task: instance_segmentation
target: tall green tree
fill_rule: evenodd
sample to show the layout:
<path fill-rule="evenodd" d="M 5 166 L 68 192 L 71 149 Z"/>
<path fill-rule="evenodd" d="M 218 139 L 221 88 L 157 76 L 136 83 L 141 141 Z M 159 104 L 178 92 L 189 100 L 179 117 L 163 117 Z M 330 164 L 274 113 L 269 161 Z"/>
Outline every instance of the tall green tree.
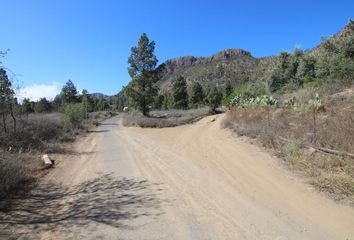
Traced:
<path fill-rule="evenodd" d="M 290 84 L 295 87 L 302 86 L 303 83 L 301 78 L 298 78 L 297 72 L 300 64 L 303 57 L 303 50 L 296 48 L 293 55 L 287 52 L 281 52 L 277 58 L 275 66 L 270 71 L 268 75 L 268 79 L 269 87 L 272 92 L 279 90 L 285 85 Z"/>
<path fill-rule="evenodd" d="M 200 83 L 198 82 L 194 82 L 192 86 L 190 99 L 190 103 L 195 106 L 201 105 L 203 102 L 204 96 L 204 92 L 202 87 Z"/>
<path fill-rule="evenodd" d="M 6 71 L 2 68 L 0 68 L 0 113 L 2 116 L 2 120 L 4 132 L 7 132 L 7 127 L 6 122 L 7 116 L 10 114 L 12 116 L 14 123 L 14 131 L 16 131 L 16 119 L 13 112 L 15 101 L 15 93 L 12 84 L 7 75 Z"/>
<path fill-rule="evenodd" d="M 88 113 L 90 110 L 90 98 L 87 90 L 85 89 L 83 89 L 80 95 L 80 100 L 83 106 L 85 119 L 85 122 L 87 125 Z"/>
<path fill-rule="evenodd" d="M 41 113 L 50 112 L 52 108 L 50 103 L 46 98 L 42 98 L 37 102 L 35 103 L 35 107 L 34 109 L 36 113 Z"/>
<path fill-rule="evenodd" d="M 84 106 L 86 113 L 87 115 L 87 112 L 91 112 L 94 111 L 94 101 L 92 97 L 90 96 L 89 92 L 85 89 L 83 89 L 80 95 L 80 101 Z"/>
<path fill-rule="evenodd" d="M 24 98 L 22 102 L 22 112 L 26 114 L 33 112 L 35 110 L 32 107 L 32 105 L 30 99 L 26 98 Z"/>
<path fill-rule="evenodd" d="M 311 56 L 307 56 L 302 58 L 299 64 L 297 72 L 297 77 L 302 80 L 300 81 L 306 82 L 311 81 L 314 77 L 315 79 L 316 74 L 315 70 L 316 60 L 315 58 Z"/>
<path fill-rule="evenodd" d="M 187 84 L 185 79 L 181 76 L 180 76 L 173 82 L 172 91 L 174 103 L 174 108 L 179 109 L 184 109 L 188 108 L 188 101 Z"/>
<path fill-rule="evenodd" d="M 78 102 L 79 98 L 77 89 L 73 82 L 70 80 L 69 79 L 63 87 L 61 91 L 60 96 L 62 104 L 73 103 L 74 103 Z"/>
<path fill-rule="evenodd" d="M 172 108 L 173 106 L 173 97 L 169 92 L 165 92 L 167 93 L 164 93 L 164 100 L 162 105 L 163 109 L 167 110 L 168 109 Z"/>
<path fill-rule="evenodd" d="M 290 64 L 289 68 L 285 71 L 286 76 L 285 74 L 284 78 L 290 80 L 288 81 L 296 86 L 302 86 L 303 84 L 303 83 L 302 79 L 297 77 L 297 74 L 299 66 L 304 54 L 303 55 L 303 51 L 299 48 L 296 48 L 292 56 L 291 57 Z"/>
<path fill-rule="evenodd" d="M 110 106 L 109 105 L 106 99 L 102 98 L 101 97 L 98 101 L 97 99 L 96 105 L 96 109 L 97 111 L 101 111 L 108 110 Z"/>
<path fill-rule="evenodd" d="M 132 80 L 131 84 L 126 88 L 126 92 L 131 101 L 135 107 L 139 109 L 144 115 L 148 115 L 149 109 L 149 105 L 154 102 L 154 97 L 157 93 L 157 89 L 153 85 L 153 72 L 156 68 L 156 65 L 158 61 L 154 53 L 155 47 L 155 42 L 150 40 L 144 32 L 138 41 L 138 45 L 131 48 L 131 54 L 128 60 L 129 67 L 128 72 Z"/>
<path fill-rule="evenodd" d="M 220 106 L 221 102 L 223 97 L 222 92 L 221 92 L 215 87 L 209 91 L 207 98 L 207 100 L 212 112 L 216 112 L 216 108 Z"/>

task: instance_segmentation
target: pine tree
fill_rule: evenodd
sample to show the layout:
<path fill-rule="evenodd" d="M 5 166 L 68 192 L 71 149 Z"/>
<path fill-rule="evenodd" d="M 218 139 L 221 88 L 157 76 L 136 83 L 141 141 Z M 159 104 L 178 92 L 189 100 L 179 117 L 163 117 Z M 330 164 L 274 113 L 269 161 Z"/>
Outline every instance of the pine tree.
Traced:
<path fill-rule="evenodd" d="M 131 48 L 131 55 L 128 60 L 129 65 L 128 72 L 132 79 L 131 85 L 126 88 L 126 92 L 131 101 L 144 115 L 148 115 L 149 105 L 153 103 L 154 97 L 157 93 L 157 89 L 153 85 L 153 72 L 155 69 L 158 61 L 155 55 L 154 56 L 155 43 L 154 41 L 150 41 L 145 33 L 143 33 L 139 40 L 138 45 Z"/>
<path fill-rule="evenodd" d="M 302 58 L 298 67 L 297 73 L 297 77 L 303 81 L 307 81 L 315 77 L 315 70 L 316 60 L 314 57 L 308 56 L 309 57 L 304 57 Z"/>
<path fill-rule="evenodd" d="M 179 109 L 184 109 L 188 108 L 188 102 L 187 85 L 186 80 L 181 76 L 174 81 L 172 88 L 172 91 L 174 103 L 174 108 Z"/>
<path fill-rule="evenodd" d="M 6 71 L 2 68 L 0 68 L 0 113 L 2 116 L 2 120 L 4 132 L 7 132 L 7 127 L 6 122 L 7 116 L 10 114 L 12 116 L 14 123 L 14 131 L 16 131 L 16 119 L 14 116 L 13 107 L 14 101 L 15 103 L 15 97 L 14 99 L 15 93 L 12 84 L 7 75 Z"/>
<path fill-rule="evenodd" d="M 78 102 L 79 99 L 77 90 L 75 86 L 71 80 L 68 80 L 64 86 L 63 87 L 60 94 L 61 102 L 64 104 L 70 103 L 74 103 Z"/>
<path fill-rule="evenodd" d="M 194 82 L 192 86 L 191 94 L 190 99 L 190 103 L 195 106 L 201 105 L 203 102 L 204 94 L 203 89 L 200 83 L 196 82 Z"/>
<path fill-rule="evenodd" d="M 49 101 L 45 98 L 41 98 L 38 102 L 35 103 L 35 109 L 34 109 L 36 113 L 40 113 L 49 112 L 51 111 L 51 105 Z"/>
<path fill-rule="evenodd" d="M 27 114 L 32 112 L 35 110 L 32 107 L 32 105 L 30 101 L 30 99 L 26 98 L 24 98 L 22 102 L 22 112 Z"/>
<path fill-rule="evenodd" d="M 222 94 L 215 86 L 213 89 L 211 89 L 208 95 L 207 100 L 208 98 L 208 103 L 210 107 L 212 112 L 215 112 L 217 107 L 219 107 L 221 103 L 223 95 Z"/>

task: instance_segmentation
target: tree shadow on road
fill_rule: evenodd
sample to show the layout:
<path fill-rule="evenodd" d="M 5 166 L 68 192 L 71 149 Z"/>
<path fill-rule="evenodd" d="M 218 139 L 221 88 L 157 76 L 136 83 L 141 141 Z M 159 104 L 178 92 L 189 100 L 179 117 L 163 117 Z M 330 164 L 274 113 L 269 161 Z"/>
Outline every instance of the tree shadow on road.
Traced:
<path fill-rule="evenodd" d="M 104 123 L 100 123 L 101 126 L 116 126 L 120 124 L 117 123 L 106 122 Z"/>
<path fill-rule="evenodd" d="M 69 189 L 54 183 L 41 184 L 25 195 L 18 194 L 5 201 L 0 202 L 0 238 L 8 238 L 20 228 L 22 232 L 20 235 L 36 233 L 39 234 L 44 231 L 50 231 L 59 227 L 76 226 L 83 226 L 93 223 L 105 224 L 115 228 L 129 228 L 129 221 L 141 217 L 155 217 L 162 214 L 160 207 L 160 201 L 156 194 L 152 190 L 155 184 L 151 184 L 145 180 L 112 177 L 111 173 L 94 179 L 89 180 L 82 183 Z"/>
<path fill-rule="evenodd" d="M 108 132 L 110 131 L 106 129 L 96 130 L 98 129 L 94 130 L 87 130 L 87 133 L 103 133 Z"/>

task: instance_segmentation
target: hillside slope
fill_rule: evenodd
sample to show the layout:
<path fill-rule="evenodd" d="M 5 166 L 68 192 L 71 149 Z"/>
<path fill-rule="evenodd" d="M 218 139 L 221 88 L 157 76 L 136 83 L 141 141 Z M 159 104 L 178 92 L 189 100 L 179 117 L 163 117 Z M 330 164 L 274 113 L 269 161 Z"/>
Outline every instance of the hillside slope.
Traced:
<path fill-rule="evenodd" d="M 215 54 L 209 57 L 198 57 L 188 56 L 171 59 L 166 61 L 158 67 L 158 79 L 157 85 L 163 93 L 164 92 L 170 89 L 174 79 L 181 75 L 186 79 L 188 85 L 195 81 L 200 83 L 204 88 L 214 86 L 220 87 L 224 86 L 227 81 L 230 81 L 233 86 L 249 81 L 261 80 L 265 74 L 274 64 L 276 62 L 277 56 L 258 58 L 254 57 L 250 52 L 240 49 L 226 49 Z M 338 44 L 346 39 L 351 34 L 350 23 L 331 37 L 327 39 L 329 43 L 333 43 Z M 326 41 L 324 41 L 315 47 L 306 51 L 305 54 L 319 57 L 323 53 Z"/>
<path fill-rule="evenodd" d="M 257 76 L 262 76 L 272 61 L 268 60 L 272 58 L 256 58 L 252 56 L 250 52 L 240 49 L 226 49 L 215 54 L 209 57 L 201 57 L 197 58 L 192 56 L 181 57 L 168 60 L 159 66 L 158 71 L 159 80 L 156 84 L 162 92 L 166 91 L 170 89 L 174 79 L 181 75 L 186 79 L 188 86 L 193 82 L 199 82 L 204 88 L 214 86 L 220 87 L 225 85 L 228 80 L 234 85 L 257 78 Z"/>
<path fill-rule="evenodd" d="M 184 77 L 187 83 L 187 89 L 191 91 L 192 82 L 199 82 L 205 91 L 211 87 L 216 87 L 223 90 L 227 82 L 230 82 L 233 88 L 242 84 L 252 92 L 251 95 L 273 94 L 290 92 L 303 87 L 312 86 L 317 86 L 339 80 L 337 84 L 342 85 L 341 80 L 351 78 L 350 70 L 352 67 L 352 63 L 348 57 L 342 54 L 343 45 L 347 44 L 346 49 L 350 51 L 350 40 L 353 35 L 354 29 L 354 21 L 350 20 L 348 24 L 338 32 L 329 38 L 324 38 L 321 43 L 313 48 L 303 51 L 297 48 L 294 53 L 280 52 L 280 55 L 258 58 L 254 57 L 251 52 L 241 49 L 227 49 L 219 52 L 209 57 L 201 57 L 187 56 L 170 59 L 158 66 L 154 73 L 155 86 L 159 89 L 160 93 L 163 97 L 165 105 L 169 108 L 171 104 L 171 94 L 165 94 L 170 92 L 173 82 L 180 76 Z M 117 95 L 118 99 L 122 106 L 129 105 L 129 100 L 123 88 Z M 129 88 L 132 82 L 129 82 L 127 88 Z"/>

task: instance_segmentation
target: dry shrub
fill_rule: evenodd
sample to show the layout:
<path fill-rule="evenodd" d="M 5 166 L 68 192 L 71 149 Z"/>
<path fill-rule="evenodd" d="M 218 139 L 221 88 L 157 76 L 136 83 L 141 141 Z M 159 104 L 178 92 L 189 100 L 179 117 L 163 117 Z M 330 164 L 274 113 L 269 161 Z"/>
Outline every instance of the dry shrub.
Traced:
<path fill-rule="evenodd" d="M 240 135 L 245 135 L 252 138 L 256 137 L 267 147 L 273 148 L 281 152 L 281 157 L 291 166 L 301 171 L 310 178 L 310 182 L 319 189 L 332 193 L 338 197 L 345 195 L 354 200 L 354 159 L 322 154 L 309 155 L 298 147 L 311 145 L 329 148 L 336 150 L 354 153 L 354 98 L 340 98 L 336 98 L 326 102 L 325 107 L 326 111 L 321 112 L 317 114 L 316 127 L 317 131 L 316 138 L 313 133 L 314 127 L 311 113 L 304 113 L 296 112 L 290 109 L 275 109 L 271 110 L 271 120 L 268 124 L 266 110 L 261 108 L 239 109 L 231 109 L 226 115 L 222 122 L 223 127 L 234 129 Z M 288 139 L 295 144 L 284 144 L 279 140 L 279 136 Z"/>
<path fill-rule="evenodd" d="M 320 145 L 325 147 L 342 151 L 350 152 L 354 153 L 354 112 L 350 111 L 333 111 L 324 119 L 322 127 L 319 130 L 317 137 L 317 141 Z"/>
<path fill-rule="evenodd" d="M 47 114 L 33 114 L 27 117 L 23 116 L 24 117 L 18 119 L 18 125 L 16 133 L 12 131 L 7 133 L 0 131 L 0 147 L 5 148 L 10 148 L 14 150 L 28 151 L 34 149 L 45 149 L 45 142 L 53 140 L 59 140 L 62 135 L 63 131 L 63 125 L 59 115 Z"/>
<path fill-rule="evenodd" d="M 226 115 L 222 122 L 222 126 L 234 129 L 239 135 L 244 135 L 253 138 L 259 137 L 267 141 L 271 138 L 272 139 L 279 133 L 280 133 L 282 129 L 286 129 L 289 124 L 285 120 L 284 122 L 283 116 L 278 114 L 278 110 L 272 109 L 269 110 L 270 117 L 268 122 L 268 110 L 264 108 L 260 108 L 238 109 L 232 108 Z"/>
<path fill-rule="evenodd" d="M 280 155 L 284 161 L 296 170 L 300 170 L 309 178 L 309 182 L 319 189 L 329 193 L 336 199 L 340 199 L 344 196 L 349 197 L 354 203 L 354 168 L 353 159 L 343 157 L 327 155 L 317 153 L 309 154 L 306 150 L 300 149 L 294 144 L 282 144 L 277 146 L 280 151 Z"/>
<path fill-rule="evenodd" d="M 5 134 L 1 128 L 0 131 L 0 148 L 5 149 L 10 149 L 14 152 L 20 151 L 21 152 L 26 152 L 30 151 L 35 150 L 43 151 L 47 149 L 50 144 L 67 142 L 69 141 L 73 141 L 76 133 L 73 129 L 66 128 L 63 119 L 63 115 L 59 113 L 51 113 L 49 114 L 32 114 L 28 116 L 22 116 L 18 118 L 18 122 L 17 131 L 9 131 Z"/>
<path fill-rule="evenodd" d="M 123 114 L 122 119 L 122 124 L 125 126 L 136 126 L 146 128 L 158 128 L 173 127 L 186 124 L 192 123 L 196 121 L 209 114 L 209 108 L 204 108 L 202 109 L 193 109 L 186 111 L 181 110 L 155 111 L 151 112 L 149 117 L 143 115 L 139 112 L 134 112 Z"/>
<path fill-rule="evenodd" d="M 11 154 L 4 152 L 0 152 L 0 198 L 6 197 L 4 196 L 11 191 L 16 190 L 30 182 L 34 180 L 33 169 L 36 165 L 31 165 L 25 160 L 26 156 L 20 156 L 15 154 Z"/>
<path fill-rule="evenodd" d="M 339 173 L 329 173 L 325 174 L 321 174 L 316 178 L 312 179 L 311 183 L 321 190 L 331 193 L 337 199 L 341 199 L 340 195 L 343 195 L 349 197 L 354 203 L 354 185 L 352 177 Z"/>
<path fill-rule="evenodd" d="M 314 125 L 311 113 L 305 113 L 295 112 L 290 109 L 275 109 L 271 110 L 270 122 L 268 124 L 266 110 L 261 108 L 239 109 L 231 109 L 227 114 L 223 121 L 223 126 L 234 129 L 240 135 L 245 135 L 253 138 L 258 137 L 262 138 L 266 140 L 270 137 L 276 138 L 280 136 L 306 145 L 311 144 L 318 146 L 329 148 L 340 151 L 354 152 L 354 106 L 340 111 L 338 109 L 334 110 L 333 107 L 326 107 L 326 111 L 317 114 L 316 125 L 316 140 L 313 133 L 314 131 Z"/>

